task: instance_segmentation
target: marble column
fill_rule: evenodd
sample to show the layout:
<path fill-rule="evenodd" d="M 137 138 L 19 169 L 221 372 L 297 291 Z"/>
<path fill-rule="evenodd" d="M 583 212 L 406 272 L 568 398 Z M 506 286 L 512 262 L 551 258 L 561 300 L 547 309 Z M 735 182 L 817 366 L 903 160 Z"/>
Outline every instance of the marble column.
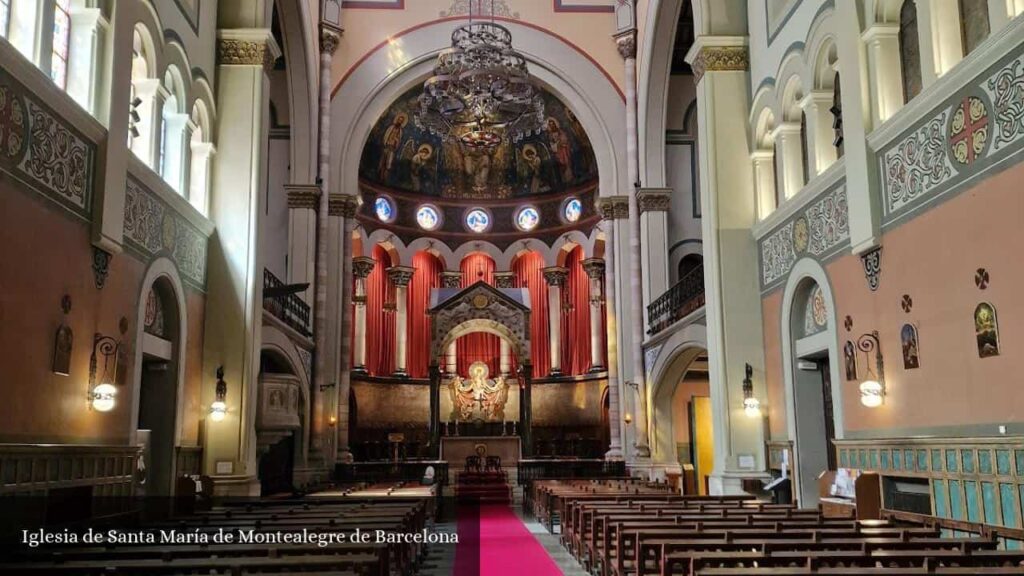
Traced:
<path fill-rule="evenodd" d="M 509 376 L 511 369 L 511 348 L 508 340 L 501 338 L 500 343 L 499 370 L 503 376 Z M 515 273 L 510 271 L 508 272 L 498 272 L 494 274 L 495 282 L 495 286 L 500 289 L 514 289 Z"/>
<path fill-rule="evenodd" d="M 443 288 L 456 289 L 461 288 L 462 277 L 462 273 L 458 271 L 445 271 L 441 273 L 441 280 Z M 454 340 L 448 347 L 445 354 L 445 369 L 447 374 L 454 374 L 457 369 L 457 346 Z"/>
<path fill-rule="evenodd" d="M 408 377 L 407 368 L 407 357 L 408 337 L 407 328 L 408 324 L 407 301 L 407 289 L 415 271 L 414 267 L 396 266 L 388 269 L 388 276 L 390 280 L 396 287 L 396 348 L 395 361 L 396 365 L 393 376 L 400 377 Z"/>
<path fill-rule="evenodd" d="M 288 230 L 289 238 L 288 269 L 289 276 L 286 280 L 290 283 L 309 283 L 309 288 L 299 294 L 307 304 L 311 304 L 314 289 L 316 258 L 316 235 L 317 213 L 320 203 L 320 188 L 315 184 L 286 184 L 284 187 L 286 192 L 289 211 L 289 223 Z"/>
<path fill-rule="evenodd" d="M 335 429 L 332 456 L 346 460 L 351 458 L 348 443 L 349 396 L 351 385 L 350 361 L 352 353 L 352 271 L 353 267 L 351 241 L 359 201 L 356 196 L 345 194 L 329 194 L 329 223 L 328 236 L 330 245 L 339 247 L 328 251 L 328 307 L 327 353 L 329 372 L 333 375 L 332 382 L 337 382 L 331 403 L 325 403 L 325 417 L 335 415 Z"/>
<path fill-rule="evenodd" d="M 555 266 L 543 268 L 543 274 L 548 286 L 549 341 L 550 345 L 550 376 L 561 376 L 561 340 L 562 290 L 568 275 L 568 268 Z"/>
<path fill-rule="evenodd" d="M 628 182 L 635 188 L 629 195 L 629 293 L 632 310 L 630 317 L 630 376 L 637 394 L 641 399 L 647 394 L 643 362 L 644 314 L 644 302 L 642 286 L 642 271 L 641 228 L 639 202 L 636 193 L 640 187 L 638 157 L 636 66 L 636 29 L 629 29 L 614 35 L 618 51 L 624 62 L 624 78 L 626 101 L 626 130 L 627 172 Z M 635 456 L 639 459 L 648 459 L 650 455 L 647 413 L 636 413 L 635 418 L 636 425 Z M 643 409 L 647 402 L 637 402 L 638 411 Z"/>
<path fill-rule="evenodd" d="M 600 227 L 605 239 L 605 275 L 606 279 L 604 293 L 605 301 L 607 350 L 605 355 L 608 375 L 610 446 L 605 458 L 609 460 L 623 460 L 625 456 L 623 449 L 624 441 L 623 400 L 625 396 L 622 389 L 624 380 L 620 377 L 618 355 L 620 334 L 618 320 L 617 283 L 616 266 L 617 236 L 615 230 L 615 220 L 628 216 L 628 199 L 621 196 L 599 198 L 597 209 L 603 218 Z"/>
<path fill-rule="evenodd" d="M 604 350 L 602 334 L 603 325 L 601 315 L 604 300 L 603 291 L 605 268 L 605 260 L 598 258 L 590 258 L 582 261 L 582 265 L 589 278 L 589 307 L 591 332 L 590 336 L 591 348 L 591 372 L 600 372 L 605 370 Z"/>
<path fill-rule="evenodd" d="M 362 256 L 354 258 L 352 268 L 355 281 L 355 292 L 352 299 L 354 308 L 353 312 L 355 321 L 353 372 L 366 374 L 366 279 L 375 266 L 376 262 L 373 258 Z"/>
<path fill-rule="evenodd" d="M 807 171 L 808 175 L 812 179 L 833 164 L 837 159 L 837 150 L 835 143 L 834 117 L 831 110 L 833 105 L 833 90 L 814 90 L 807 93 L 799 103 L 806 117 Z"/>
<path fill-rule="evenodd" d="M 639 188 L 636 193 L 640 217 L 642 240 L 641 247 L 643 256 L 642 265 L 643 272 L 642 285 L 645 304 L 649 305 L 668 291 L 671 285 L 669 257 L 669 230 L 668 213 L 673 192 L 672 188 Z M 643 325 L 645 333 L 650 320 L 647 316 L 647 306 L 643 306 L 644 320 Z"/>

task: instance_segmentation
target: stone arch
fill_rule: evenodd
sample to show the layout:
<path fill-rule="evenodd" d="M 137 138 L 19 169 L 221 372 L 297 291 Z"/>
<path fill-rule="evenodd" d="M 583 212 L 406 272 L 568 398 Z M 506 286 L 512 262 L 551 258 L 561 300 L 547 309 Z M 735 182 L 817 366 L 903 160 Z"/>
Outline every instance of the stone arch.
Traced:
<path fill-rule="evenodd" d="M 297 463 L 304 463 L 308 461 L 308 453 L 310 442 L 312 424 L 310 411 L 311 387 L 310 373 L 311 351 L 298 347 L 291 338 L 275 326 L 264 324 L 261 335 L 261 356 L 265 353 L 274 355 L 280 364 L 287 366 L 289 373 L 297 378 L 299 382 L 300 399 L 299 404 L 302 426 L 301 433 L 298 438 L 300 447 L 296 455 Z M 306 354 L 308 358 L 302 355 Z"/>
<path fill-rule="evenodd" d="M 687 370 L 698 356 L 707 350 L 707 338 L 706 327 L 700 324 L 692 324 L 676 332 L 658 347 L 657 355 L 652 364 L 648 369 L 649 387 L 650 424 L 652 456 L 657 464 L 677 466 L 675 451 L 670 448 L 674 435 L 672 417 L 672 399 L 677 386 Z M 720 426 L 716 419 L 713 425 Z"/>
<path fill-rule="evenodd" d="M 526 359 L 530 358 L 528 341 L 524 350 L 523 340 L 515 335 L 512 328 L 501 321 L 484 318 L 477 318 L 465 321 L 451 328 L 445 335 L 436 351 L 431 356 L 431 362 L 437 365 L 440 354 L 459 338 L 472 333 L 481 332 L 492 334 L 507 341 L 520 359 Z"/>
<path fill-rule="evenodd" d="M 654 32 L 642 36 L 639 56 L 638 93 L 638 123 L 645 127 L 644 138 L 639 141 L 640 171 L 644 175 L 643 184 L 653 187 L 664 187 L 666 179 L 665 152 L 665 132 L 673 47 L 675 43 L 676 27 L 684 0 L 652 0 L 647 11 L 646 29 Z"/>

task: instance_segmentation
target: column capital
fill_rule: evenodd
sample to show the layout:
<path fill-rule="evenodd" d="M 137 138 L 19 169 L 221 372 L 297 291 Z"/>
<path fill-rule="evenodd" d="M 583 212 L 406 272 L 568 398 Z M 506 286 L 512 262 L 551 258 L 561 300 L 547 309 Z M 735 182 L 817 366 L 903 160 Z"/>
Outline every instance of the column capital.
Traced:
<path fill-rule="evenodd" d="M 552 267 L 547 267 L 542 269 L 542 272 L 547 283 L 551 286 L 555 286 L 562 287 L 567 279 L 569 270 L 567 268 L 559 266 L 554 266 Z"/>
<path fill-rule="evenodd" d="M 352 265 L 353 275 L 357 278 L 366 278 L 371 273 L 377 263 L 372 257 L 360 256 L 352 258 Z"/>
<path fill-rule="evenodd" d="M 706 72 L 719 71 L 744 71 L 749 69 L 749 51 L 746 37 L 718 36 L 699 36 L 684 59 L 691 64 L 695 78 L 695 83 L 699 83 Z"/>
<path fill-rule="evenodd" d="M 343 30 L 335 26 L 325 23 L 321 23 L 320 34 L 320 49 L 322 53 L 333 55 L 339 45 Z"/>
<path fill-rule="evenodd" d="M 498 272 L 494 273 L 495 285 L 498 288 L 513 288 L 514 286 L 515 273 L 510 271 L 506 271 L 504 272 Z"/>
<path fill-rule="evenodd" d="M 581 264 L 590 279 L 599 279 L 603 278 L 605 271 L 605 260 L 601 258 L 589 258 L 581 261 Z"/>
<path fill-rule="evenodd" d="M 609 220 L 628 218 L 629 208 L 629 201 L 628 196 L 623 195 L 619 196 L 611 196 L 599 197 L 597 201 L 597 210 L 601 215 L 602 219 Z"/>
<path fill-rule="evenodd" d="M 270 29 L 256 28 L 254 29 L 223 29 L 217 31 L 216 59 L 217 65 L 260 66 L 269 71 L 282 53 Z"/>
<path fill-rule="evenodd" d="M 318 209 L 320 198 L 320 191 L 319 187 L 313 184 L 287 184 L 284 186 L 287 196 L 287 204 L 289 209 Z"/>
<path fill-rule="evenodd" d="M 357 196 L 348 194 L 330 194 L 328 199 L 329 203 L 328 208 L 328 214 L 331 216 L 341 216 L 345 218 L 354 218 L 359 205 L 359 200 Z"/>
<path fill-rule="evenodd" d="M 441 275 L 442 286 L 446 288 L 460 288 L 462 280 L 462 273 L 457 271 L 443 271 Z"/>
<path fill-rule="evenodd" d="M 407 287 L 415 272 L 415 268 L 404 266 L 394 266 L 387 269 L 388 278 L 398 287 Z"/>
<path fill-rule="evenodd" d="M 656 211 L 665 212 L 669 210 L 672 192 L 672 188 L 641 188 L 636 193 L 638 203 L 641 213 Z"/>
<path fill-rule="evenodd" d="M 631 28 L 614 34 L 613 37 L 616 43 L 618 52 L 623 59 L 636 59 L 636 28 Z"/>

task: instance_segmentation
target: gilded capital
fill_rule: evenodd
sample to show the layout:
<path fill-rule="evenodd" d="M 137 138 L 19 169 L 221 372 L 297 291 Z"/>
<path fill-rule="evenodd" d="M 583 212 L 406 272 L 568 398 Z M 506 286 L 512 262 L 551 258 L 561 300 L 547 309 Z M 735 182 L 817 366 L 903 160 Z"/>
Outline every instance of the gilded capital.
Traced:
<path fill-rule="evenodd" d="M 320 193 L 319 187 L 315 185 L 304 185 L 286 184 L 285 188 L 287 196 L 287 204 L 289 209 L 310 209 L 315 210 L 319 209 Z"/>
<path fill-rule="evenodd" d="M 669 210 L 671 198 L 672 190 L 665 188 L 651 188 L 647 189 L 641 189 L 636 192 L 640 213 L 656 211 L 665 212 Z"/>
<path fill-rule="evenodd" d="M 749 69 L 749 52 L 746 46 L 716 46 L 704 45 L 693 59 L 692 66 L 696 84 L 700 82 L 705 72 L 716 71 L 744 71 Z"/>
<path fill-rule="evenodd" d="M 216 61 L 218 65 L 247 66 L 260 66 L 269 71 L 273 68 L 274 62 L 282 54 L 270 30 L 238 30 L 229 29 L 219 31 L 216 46 Z"/>
<path fill-rule="evenodd" d="M 329 216 L 340 216 L 346 218 L 354 218 L 360 202 L 356 196 L 347 194 L 331 194 L 329 197 Z"/>

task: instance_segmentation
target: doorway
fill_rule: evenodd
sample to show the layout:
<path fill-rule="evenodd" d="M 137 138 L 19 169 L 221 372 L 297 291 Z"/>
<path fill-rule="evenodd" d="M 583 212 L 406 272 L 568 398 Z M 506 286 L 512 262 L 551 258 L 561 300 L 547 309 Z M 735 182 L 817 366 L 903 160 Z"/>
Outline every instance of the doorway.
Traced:
<path fill-rule="evenodd" d="M 168 496 L 172 494 L 174 484 L 178 373 L 179 336 L 180 332 L 178 306 L 172 287 L 166 279 L 161 278 L 155 281 L 147 296 L 143 326 L 141 380 L 139 390 L 137 429 L 137 438 L 143 449 L 143 461 L 146 470 L 140 487 L 145 496 Z"/>
<path fill-rule="evenodd" d="M 798 460 L 797 478 L 799 486 L 801 508 L 817 506 L 819 496 L 818 477 L 823 471 L 836 469 L 835 449 L 832 442 L 835 438 L 835 425 L 830 367 L 827 354 L 825 351 L 798 359 L 794 377 L 794 391 Z"/>
<path fill-rule="evenodd" d="M 709 492 L 709 478 L 713 470 L 714 456 L 711 401 L 710 396 L 694 396 L 690 404 L 691 442 L 692 463 L 694 467 L 698 494 L 706 496 Z"/>

